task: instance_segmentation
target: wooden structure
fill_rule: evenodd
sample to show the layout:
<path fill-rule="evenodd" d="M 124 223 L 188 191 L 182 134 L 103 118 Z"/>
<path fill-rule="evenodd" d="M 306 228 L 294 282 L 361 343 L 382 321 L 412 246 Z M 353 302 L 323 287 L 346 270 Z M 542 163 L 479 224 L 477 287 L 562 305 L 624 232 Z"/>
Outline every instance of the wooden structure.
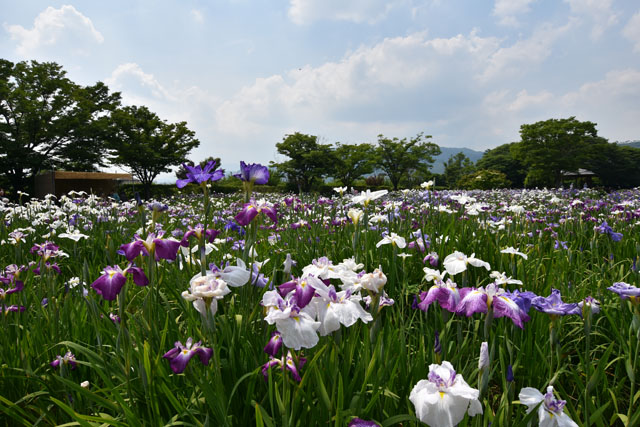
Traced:
<path fill-rule="evenodd" d="M 586 169 L 580 168 L 574 172 L 566 171 L 562 171 L 562 184 L 569 182 L 574 184 L 579 185 L 585 184 L 590 187 L 593 185 L 593 178 L 597 176 L 595 173 Z"/>
<path fill-rule="evenodd" d="M 66 194 L 70 191 L 84 191 L 89 194 L 93 194 L 107 196 L 116 193 L 120 184 L 133 182 L 133 178 L 132 174 L 114 173 L 89 172 L 51 171 L 42 173 L 35 177 L 34 195 L 38 198 L 42 198 L 48 194 L 53 194 L 57 197 Z"/>

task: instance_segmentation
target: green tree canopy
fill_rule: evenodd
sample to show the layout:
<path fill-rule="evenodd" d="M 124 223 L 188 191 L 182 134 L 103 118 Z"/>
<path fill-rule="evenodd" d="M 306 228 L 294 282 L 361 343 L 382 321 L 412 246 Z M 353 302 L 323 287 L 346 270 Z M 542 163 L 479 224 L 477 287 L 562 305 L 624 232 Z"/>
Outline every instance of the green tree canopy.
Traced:
<path fill-rule="evenodd" d="M 353 182 L 365 175 L 373 172 L 375 167 L 376 160 L 374 147 L 370 144 L 365 143 L 353 145 L 336 143 L 334 151 L 334 164 L 332 176 L 341 181 L 343 186 L 352 187 Z"/>
<path fill-rule="evenodd" d="M 486 150 L 483 155 L 476 163 L 477 170 L 492 170 L 502 172 L 510 182 L 512 187 L 521 188 L 524 186 L 524 182 L 527 172 L 526 167 L 517 159 L 512 155 L 512 147 L 519 143 L 514 142 L 501 145 L 492 149 Z"/>
<path fill-rule="evenodd" d="M 563 171 L 575 171 L 586 166 L 592 156 L 597 153 L 598 148 L 607 144 L 606 138 L 598 137 L 595 123 L 587 121 L 583 122 L 571 117 L 567 119 L 551 119 L 531 124 L 523 124 L 520 131 L 521 142 L 513 147 L 513 153 L 515 158 L 522 162 L 528 169 L 525 186 L 560 186 Z"/>
<path fill-rule="evenodd" d="M 151 184 L 158 175 L 163 172 L 169 172 L 172 166 L 176 166 L 186 161 L 186 157 L 191 150 L 199 146 L 199 142 L 195 137 L 195 133 L 187 128 L 186 122 L 171 124 L 164 121 L 145 107 L 129 106 L 116 110 L 112 115 L 114 131 L 109 146 L 112 151 L 111 163 L 128 167 L 143 185 L 145 197 L 149 197 Z"/>
<path fill-rule="evenodd" d="M 316 136 L 304 134 L 298 132 L 284 137 L 282 142 L 276 144 L 278 153 L 288 157 L 290 159 L 280 163 L 272 163 L 271 166 L 275 167 L 286 175 L 289 185 L 294 186 L 301 192 L 307 192 L 312 190 L 314 184 L 321 180 L 325 176 L 332 175 L 333 169 L 334 157 L 331 145 L 318 143 Z"/>
<path fill-rule="evenodd" d="M 586 169 L 593 171 L 604 186 L 615 188 L 628 188 L 640 186 L 640 148 L 610 143 L 605 145 L 599 146 L 596 151 L 590 157 L 586 164 Z"/>
<path fill-rule="evenodd" d="M 472 190 L 486 190 L 503 188 L 507 188 L 511 184 L 504 173 L 498 170 L 482 169 L 469 174 L 462 176 L 457 183 L 460 188 Z"/>
<path fill-rule="evenodd" d="M 35 61 L 14 63 L 0 58 L 0 171 L 4 174 L 14 191 L 28 189 L 33 182 L 32 178 L 42 170 L 52 168 L 63 168 L 67 170 L 93 170 L 106 162 L 104 141 L 109 137 L 109 114 L 120 104 L 120 93 L 109 93 L 107 86 L 99 82 L 92 86 L 81 87 L 69 80 L 61 66 L 51 62 L 40 63 Z"/>
<path fill-rule="evenodd" d="M 462 152 L 458 152 L 450 157 L 444 164 L 444 171 L 443 175 L 446 185 L 450 188 L 455 188 L 458 182 L 463 175 L 471 174 L 475 169 L 472 161 Z"/>
<path fill-rule="evenodd" d="M 397 190 L 402 179 L 408 179 L 412 174 L 419 173 L 425 175 L 429 173 L 429 170 L 434 161 L 433 157 L 441 153 L 439 146 L 434 143 L 425 141 L 431 138 L 431 136 L 426 136 L 422 133 L 418 133 L 414 138 L 409 139 L 387 138 L 382 135 L 378 135 L 378 144 L 376 151 L 378 162 L 378 166 L 386 173 L 390 180 L 394 190 Z"/>

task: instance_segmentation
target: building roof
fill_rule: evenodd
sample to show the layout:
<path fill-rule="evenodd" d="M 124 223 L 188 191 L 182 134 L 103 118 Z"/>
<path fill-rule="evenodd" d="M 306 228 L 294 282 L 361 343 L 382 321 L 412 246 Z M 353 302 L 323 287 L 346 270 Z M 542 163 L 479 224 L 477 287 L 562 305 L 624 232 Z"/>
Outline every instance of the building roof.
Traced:
<path fill-rule="evenodd" d="M 567 177 L 576 176 L 576 177 L 581 176 L 593 176 L 597 175 L 593 172 L 586 169 L 580 168 L 576 171 L 562 171 L 562 175 Z"/>
<path fill-rule="evenodd" d="M 80 180 L 84 179 L 93 180 L 133 180 L 132 174 L 120 173 L 87 172 L 63 171 L 53 171 L 54 179 L 64 180 L 67 179 Z"/>

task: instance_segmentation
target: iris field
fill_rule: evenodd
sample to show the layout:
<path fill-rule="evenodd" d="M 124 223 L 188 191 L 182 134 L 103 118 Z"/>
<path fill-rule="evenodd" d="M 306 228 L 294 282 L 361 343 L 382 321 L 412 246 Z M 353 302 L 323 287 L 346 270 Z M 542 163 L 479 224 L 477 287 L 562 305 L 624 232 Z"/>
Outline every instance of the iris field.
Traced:
<path fill-rule="evenodd" d="M 118 202 L 75 193 L 64 197 L 0 204 L 0 295 L 0 422 L 5 425 L 209 425 L 214 426 L 407 425 L 515 426 L 522 425 L 640 425 L 640 296 L 637 258 L 640 252 L 640 189 L 607 193 L 586 189 L 456 192 L 422 188 L 394 193 L 337 191 L 333 197 L 210 193 L 204 181 L 201 193 L 152 202 Z"/>

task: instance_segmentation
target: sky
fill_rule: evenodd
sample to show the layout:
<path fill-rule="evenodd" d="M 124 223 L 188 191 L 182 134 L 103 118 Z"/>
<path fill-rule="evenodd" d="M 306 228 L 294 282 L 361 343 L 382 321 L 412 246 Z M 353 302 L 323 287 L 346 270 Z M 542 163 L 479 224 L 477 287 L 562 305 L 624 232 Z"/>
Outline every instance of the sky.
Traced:
<path fill-rule="evenodd" d="M 640 2 L 634 0 L 195 0 L 26 1 L 0 0 L 0 57 L 16 62 L 25 60 L 52 61 L 61 64 L 70 79 L 85 86 L 103 80 L 111 90 L 120 92 L 125 105 L 145 105 L 169 123 L 185 121 L 201 143 L 189 156 L 196 162 L 209 156 L 220 157 L 227 172 L 238 171 L 240 160 L 265 164 L 283 160 L 275 145 L 294 132 L 316 135 L 321 143 L 375 143 L 379 134 L 407 139 L 423 131 L 438 145 L 483 150 L 519 139 L 520 125 L 542 120 L 573 117 L 597 123 L 598 134 L 612 141 L 640 140 Z M 173 177 L 165 173 L 159 181 L 169 182 Z"/>

